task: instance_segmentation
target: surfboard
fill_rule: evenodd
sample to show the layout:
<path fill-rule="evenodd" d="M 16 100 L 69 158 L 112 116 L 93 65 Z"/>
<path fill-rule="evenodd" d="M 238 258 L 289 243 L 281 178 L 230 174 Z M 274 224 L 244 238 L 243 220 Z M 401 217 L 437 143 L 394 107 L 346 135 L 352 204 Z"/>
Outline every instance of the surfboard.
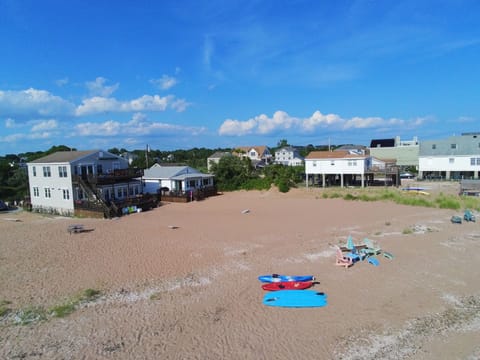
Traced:
<path fill-rule="evenodd" d="M 292 281 L 288 281 L 290 282 L 280 282 L 264 283 L 262 286 L 263 289 L 269 291 L 290 290 L 301 290 L 306 289 L 312 286 L 314 282 L 310 281 L 302 282 Z"/>
<path fill-rule="evenodd" d="M 291 307 L 295 308 L 314 307 L 323 307 L 327 305 L 327 296 L 325 293 L 312 290 L 304 290 L 300 291 L 294 290 L 280 290 L 273 292 L 269 292 L 264 295 L 263 302 L 264 305 L 278 307 Z"/>
<path fill-rule="evenodd" d="M 262 282 L 266 283 L 277 282 L 284 282 L 295 281 L 299 282 L 310 281 L 314 281 L 315 277 L 311 275 L 306 275 L 292 276 L 286 275 L 273 274 L 269 275 L 262 275 L 257 278 Z"/>

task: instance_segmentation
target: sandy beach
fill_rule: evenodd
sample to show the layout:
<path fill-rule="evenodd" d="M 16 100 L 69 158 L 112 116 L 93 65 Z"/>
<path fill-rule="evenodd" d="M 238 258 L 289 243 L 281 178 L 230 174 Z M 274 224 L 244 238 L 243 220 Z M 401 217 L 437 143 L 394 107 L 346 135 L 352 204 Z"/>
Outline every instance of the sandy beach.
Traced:
<path fill-rule="evenodd" d="M 285 195 L 273 189 L 269 191 L 232 192 L 188 204 L 164 203 L 154 210 L 110 220 L 64 218 L 21 212 L 0 214 L 0 298 L 10 310 L 0 321 L 0 359 L 356 359 L 480 359 L 480 222 L 452 224 L 449 219 L 462 211 L 403 206 L 388 202 L 364 202 L 322 198 L 322 189 L 293 189 Z M 313 288 L 328 294 L 328 305 L 320 308 L 289 309 L 263 306 L 262 300 L 264 293 L 256 276 L 271 273 L 315 276 L 318 282 Z M 361 261 L 348 269 L 335 266 L 335 245 L 344 245 L 349 234 L 358 244 L 367 236 L 395 257 L 390 260 L 379 256 L 379 267 Z M 101 290 L 99 297 L 78 304 L 74 312 L 62 318 L 47 315 L 45 320 L 23 325 L 17 324 L 21 309 L 48 308 L 67 302 L 86 289 Z M 91 231 L 69 235 L 67 226 L 79 223 Z M 437 191 L 457 191 L 446 186 Z"/>

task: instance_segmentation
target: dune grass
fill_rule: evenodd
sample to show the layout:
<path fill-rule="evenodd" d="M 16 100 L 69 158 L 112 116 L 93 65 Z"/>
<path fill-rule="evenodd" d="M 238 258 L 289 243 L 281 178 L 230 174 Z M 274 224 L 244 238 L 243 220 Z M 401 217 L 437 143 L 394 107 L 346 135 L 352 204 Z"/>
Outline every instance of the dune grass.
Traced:
<path fill-rule="evenodd" d="M 389 189 L 382 188 L 376 189 L 371 187 L 363 189 L 354 188 L 332 189 L 327 189 L 323 191 L 322 196 L 325 199 L 330 199 L 341 198 L 350 201 L 391 201 L 398 204 L 405 205 L 456 210 L 465 209 L 473 209 L 480 212 L 480 199 L 472 197 L 453 195 L 447 195 L 442 193 L 430 195 L 419 194 L 401 191 L 395 188 Z"/>
<path fill-rule="evenodd" d="M 98 290 L 92 289 L 86 289 L 63 303 L 55 305 L 47 309 L 42 306 L 28 306 L 15 312 L 14 321 L 17 324 L 22 325 L 26 325 L 46 320 L 52 317 L 62 318 L 68 316 L 76 310 L 80 304 L 92 301 L 99 297 L 102 293 Z M 12 310 L 5 306 L 10 303 L 4 301 L 0 303 L 0 316 L 5 315 Z"/>
<path fill-rule="evenodd" d="M 6 300 L 2 300 L 1 302 L 0 300 L 0 317 L 2 317 L 9 313 L 10 311 L 9 304 L 10 306 L 11 302 Z"/>

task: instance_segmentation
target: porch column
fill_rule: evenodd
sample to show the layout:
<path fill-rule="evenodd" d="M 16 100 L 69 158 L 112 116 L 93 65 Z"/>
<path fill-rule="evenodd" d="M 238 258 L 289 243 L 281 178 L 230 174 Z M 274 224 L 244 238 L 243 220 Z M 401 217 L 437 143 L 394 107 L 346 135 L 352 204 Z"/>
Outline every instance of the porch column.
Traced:
<path fill-rule="evenodd" d="M 361 187 L 364 188 L 364 173 L 362 173 L 361 176 Z"/>
<path fill-rule="evenodd" d="M 309 175 L 310 174 L 306 173 L 306 187 L 308 190 L 309 180 Z"/>
<path fill-rule="evenodd" d="M 450 180 L 450 171 L 446 171 L 446 180 Z"/>
<path fill-rule="evenodd" d="M 324 173 L 322 173 L 322 187 L 325 188 L 326 184 L 326 174 Z"/>
<path fill-rule="evenodd" d="M 340 174 L 340 184 L 342 189 L 344 186 L 344 174 Z"/>

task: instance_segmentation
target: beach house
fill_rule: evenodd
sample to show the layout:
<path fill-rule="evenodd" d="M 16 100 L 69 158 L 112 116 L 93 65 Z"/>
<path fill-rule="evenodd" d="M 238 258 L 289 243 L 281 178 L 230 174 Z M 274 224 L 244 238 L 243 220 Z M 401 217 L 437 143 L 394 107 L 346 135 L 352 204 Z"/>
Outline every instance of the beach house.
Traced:
<path fill-rule="evenodd" d="M 128 160 L 106 151 L 100 150 L 90 150 L 88 151 L 62 151 L 54 153 L 27 163 L 31 207 L 33 211 L 60 214 L 66 216 L 112 217 L 121 215 L 125 207 L 137 206 L 145 210 L 156 206 L 156 199 L 151 196 L 143 196 L 142 182 L 138 178 L 144 174 L 141 169 L 128 168 Z"/>
<path fill-rule="evenodd" d="M 274 163 L 289 166 L 299 166 L 303 165 L 304 158 L 302 157 L 297 149 L 291 146 L 287 146 L 279 149 L 275 151 Z"/>
<path fill-rule="evenodd" d="M 375 159 L 369 155 L 356 151 L 348 151 L 313 151 L 308 154 L 305 159 L 305 164 L 306 186 L 320 186 L 324 187 L 329 186 L 338 185 L 342 187 L 347 186 L 360 186 L 373 185 L 380 180 L 381 184 L 386 184 L 397 185 L 399 180 L 398 172 L 398 168 L 390 163 Z"/>
<path fill-rule="evenodd" d="M 174 198 L 176 197 L 188 199 L 197 198 L 202 198 L 216 194 L 216 189 L 214 183 L 214 175 L 210 174 L 205 174 L 189 166 L 183 165 L 160 164 L 156 163 L 150 168 L 145 170 L 142 179 L 145 193 L 154 194 L 160 193 L 163 200 L 169 197 Z"/>
<path fill-rule="evenodd" d="M 424 141 L 420 142 L 419 159 L 419 169 L 418 178 L 430 180 L 433 179 L 456 180 L 467 179 L 478 179 L 480 170 L 480 131 L 473 133 L 463 133 L 458 136 L 453 136 L 443 139 Z"/>
<path fill-rule="evenodd" d="M 270 151 L 270 149 L 266 146 L 242 146 L 240 147 L 236 147 L 233 154 L 242 158 L 245 157 L 249 158 L 251 160 L 252 164 L 255 168 L 262 167 L 271 163 L 273 156 Z"/>

